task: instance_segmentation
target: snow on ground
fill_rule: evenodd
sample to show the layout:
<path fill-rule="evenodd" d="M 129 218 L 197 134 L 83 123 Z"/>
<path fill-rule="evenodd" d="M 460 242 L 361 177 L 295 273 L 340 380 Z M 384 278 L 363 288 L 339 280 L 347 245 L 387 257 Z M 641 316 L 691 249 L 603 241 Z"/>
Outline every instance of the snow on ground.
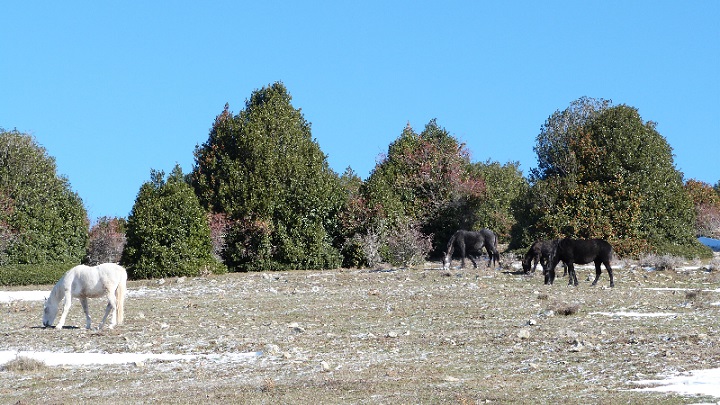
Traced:
<path fill-rule="evenodd" d="M 635 389 L 638 391 L 671 392 L 688 395 L 707 395 L 720 398 L 720 368 L 715 369 L 697 370 L 677 375 L 670 376 L 663 380 L 646 380 L 633 382 L 639 385 L 657 385 L 657 386 Z"/>
<path fill-rule="evenodd" d="M 8 303 L 14 301 L 44 301 L 49 295 L 51 291 L 45 291 L 33 290 L 31 291 L 0 291 L 0 303 Z M 133 297 L 140 296 L 144 294 L 143 290 L 135 290 L 126 292 L 128 297 Z"/>
<path fill-rule="evenodd" d="M 679 314 L 670 312 L 671 313 L 651 313 L 629 312 L 624 312 L 592 312 L 588 315 L 603 315 L 616 317 L 657 317 L 672 316 L 676 316 Z"/>
<path fill-rule="evenodd" d="M 148 353 L 94 353 L 90 352 L 80 353 L 46 352 L 7 350 L 0 352 L 0 365 L 21 357 L 28 358 L 40 361 L 49 366 L 81 366 L 141 363 L 152 360 L 167 361 L 187 361 L 204 359 L 219 363 L 231 363 L 247 361 L 251 361 L 261 356 L 263 352 L 229 353 L 201 355 L 197 354 L 172 354 L 164 353 L 160 354 Z"/>
<path fill-rule="evenodd" d="M 48 291 L 0 291 L 0 303 L 7 303 L 13 301 L 42 301 L 47 298 L 50 292 Z"/>

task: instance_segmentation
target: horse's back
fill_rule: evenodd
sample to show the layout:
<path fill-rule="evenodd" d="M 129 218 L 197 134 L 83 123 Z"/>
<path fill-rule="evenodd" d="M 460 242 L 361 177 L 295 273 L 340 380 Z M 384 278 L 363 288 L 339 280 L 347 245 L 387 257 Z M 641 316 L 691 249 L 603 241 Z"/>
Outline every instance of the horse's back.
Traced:
<path fill-rule="evenodd" d="M 127 273 L 124 267 L 120 266 L 119 264 L 113 263 L 104 263 L 99 265 L 95 266 L 100 273 L 106 275 L 111 276 L 115 279 L 120 280 L 127 280 Z"/>
<path fill-rule="evenodd" d="M 558 246 L 558 254 L 561 260 L 566 261 L 572 261 L 578 264 L 586 264 L 597 260 L 606 261 L 610 260 L 612 253 L 612 247 L 607 241 L 600 239 L 573 239 L 567 238 L 559 241 Z"/>
<path fill-rule="evenodd" d="M 95 266 L 78 265 L 72 268 L 68 273 L 73 273 L 72 288 L 72 294 L 75 296 L 83 296 L 91 298 L 98 297 L 106 294 L 108 289 L 114 291 L 120 283 L 125 284 L 127 279 L 127 274 L 124 268 L 114 263 L 106 263 Z"/>

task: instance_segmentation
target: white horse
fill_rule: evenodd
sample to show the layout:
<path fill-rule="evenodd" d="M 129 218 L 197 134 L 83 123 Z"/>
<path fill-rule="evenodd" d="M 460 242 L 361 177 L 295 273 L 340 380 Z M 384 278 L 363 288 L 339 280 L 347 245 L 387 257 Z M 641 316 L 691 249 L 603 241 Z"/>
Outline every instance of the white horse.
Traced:
<path fill-rule="evenodd" d="M 73 297 L 79 298 L 86 316 L 86 328 L 91 329 L 91 320 L 88 308 L 88 298 L 107 297 L 108 301 L 104 316 L 98 328 L 102 328 L 111 310 L 112 314 L 110 325 L 111 330 L 116 324 L 122 324 L 124 317 L 124 301 L 126 292 L 127 272 L 123 267 L 113 263 L 105 263 L 94 267 L 79 265 L 70 269 L 56 284 L 45 302 L 43 318 L 43 327 L 51 327 L 57 315 L 59 303 L 65 298 L 62 314 L 58 323 L 54 328 L 62 329 L 69 311 Z"/>

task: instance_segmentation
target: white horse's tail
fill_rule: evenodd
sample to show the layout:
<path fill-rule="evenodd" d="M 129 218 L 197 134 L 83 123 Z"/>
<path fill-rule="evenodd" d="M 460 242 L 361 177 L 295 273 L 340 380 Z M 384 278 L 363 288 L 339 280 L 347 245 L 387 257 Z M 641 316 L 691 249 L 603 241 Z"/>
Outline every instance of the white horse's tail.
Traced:
<path fill-rule="evenodd" d="M 124 318 L 124 302 L 126 294 L 126 287 L 127 275 L 123 272 L 120 282 L 118 284 L 116 291 L 116 300 L 117 320 L 117 324 L 123 324 Z"/>

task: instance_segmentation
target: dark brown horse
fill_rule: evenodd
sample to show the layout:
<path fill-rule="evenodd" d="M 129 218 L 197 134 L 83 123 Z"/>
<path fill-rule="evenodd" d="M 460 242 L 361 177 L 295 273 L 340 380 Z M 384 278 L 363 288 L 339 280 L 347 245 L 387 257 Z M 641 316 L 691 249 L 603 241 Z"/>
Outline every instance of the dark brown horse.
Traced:
<path fill-rule="evenodd" d="M 577 286 L 578 282 L 574 267 L 574 264 L 586 264 L 594 262 L 596 270 L 596 276 L 591 285 L 596 285 L 601 273 L 601 263 L 606 267 L 610 280 L 610 287 L 614 287 L 613 273 L 610 265 L 610 261 L 612 257 L 612 247 L 606 240 L 596 239 L 583 240 L 567 238 L 553 241 L 553 246 L 549 262 L 549 266 L 545 274 L 545 284 L 553 284 L 555 276 L 555 268 L 560 261 L 563 261 L 568 268 L 569 278 L 569 285 L 573 285 Z"/>
<path fill-rule="evenodd" d="M 473 264 L 474 268 L 478 268 L 473 255 L 482 255 L 482 250 L 484 247 L 489 256 L 488 267 L 490 267 L 492 263 L 499 264 L 499 254 L 497 248 L 497 237 L 495 233 L 489 229 L 485 228 L 480 231 L 472 231 L 458 230 L 450 239 L 447 245 L 447 249 L 443 258 L 443 269 L 449 269 L 454 249 L 457 248 L 461 257 L 461 267 L 465 268 L 465 258 L 469 257 Z"/>

